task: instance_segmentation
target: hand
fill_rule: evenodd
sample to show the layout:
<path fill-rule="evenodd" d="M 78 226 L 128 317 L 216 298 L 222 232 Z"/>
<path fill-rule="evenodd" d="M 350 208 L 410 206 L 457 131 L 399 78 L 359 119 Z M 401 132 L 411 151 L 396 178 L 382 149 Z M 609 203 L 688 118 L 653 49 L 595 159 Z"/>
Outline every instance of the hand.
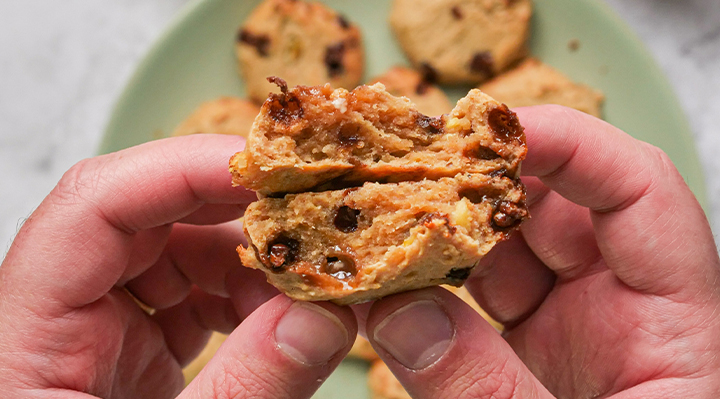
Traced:
<path fill-rule="evenodd" d="M 437 288 L 401 294 L 375 302 L 367 316 L 366 332 L 377 351 L 414 398 L 670 398 L 716 398 L 720 389 L 720 263 L 709 225 L 701 208 L 668 157 L 657 148 L 634 139 L 600 120 L 555 105 L 517 110 L 527 134 L 529 154 L 523 168 L 532 218 L 523 225 L 520 233 L 491 252 L 466 284 L 482 307 L 506 327 L 502 337 L 467 306 L 446 291 Z"/>
<path fill-rule="evenodd" d="M 242 268 L 234 248 L 242 242 L 242 233 L 236 220 L 255 197 L 250 191 L 231 187 L 227 163 L 233 153 L 242 149 L 244 141 L 239 137 L 202 135 L 163 140 L 113 154 L 83 161 L 71 169 L 23 226 L 0 268 L 0 398 L 167 398 L 176 396 L 184 386 L 180 368 L 194 358 L 206 343 L 211 330 L 232 333 L 215 357 L 189 387 L 180 394 L 180 398 L 309 398 L 350 349 L 357 330 L 353 311 L 329 304 L 294 303 L 266 284 L 263 273 Z M 158 311 L 150 317 L 134 301 L 128 292 Z"/>

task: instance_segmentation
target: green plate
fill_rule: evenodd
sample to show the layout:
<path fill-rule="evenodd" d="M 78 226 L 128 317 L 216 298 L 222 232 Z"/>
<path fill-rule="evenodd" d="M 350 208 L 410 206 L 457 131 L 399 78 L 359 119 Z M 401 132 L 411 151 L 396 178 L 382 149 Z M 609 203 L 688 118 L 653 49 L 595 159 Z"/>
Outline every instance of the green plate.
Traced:
<path fill-rule="evenodd" d="M 638 39 L 601 0 L 536 0 L 531 47 L 533 54 L 573 78 L 602 90 L 606 94 L 605 119 L 636 137 L 660 147 L 668 153 L 702 204 L 706 204 L 704 181 L 689 126 L 673 93 L 663 74 Z M 234 44 L 237 28 L 259 1 L 225 0 L 204 0 L 191 3 L 154 47 L 141 64 L 116 105 L 99 152 L 106 153 L 166 136 L 200 103 L 224 95 L 244 96 L 244 84 L 238 76 L 234 53 Z M 366 45 L 367 77 L 379 74 L 395 64 L 407 64 L 386 23 L 390 0 L 325 0 L 328 4 L 359 24 L 363 30 Z M 366 367 L 358 363 L 346 363 L 328 380 L 316 398 L 368 398 L 365 380 Z M 570 51 L 568 42 L 577 39 L 581 45 L 577 51 Z M 462 93 L 455 91 L 451 95 L 458 98 Z"/>

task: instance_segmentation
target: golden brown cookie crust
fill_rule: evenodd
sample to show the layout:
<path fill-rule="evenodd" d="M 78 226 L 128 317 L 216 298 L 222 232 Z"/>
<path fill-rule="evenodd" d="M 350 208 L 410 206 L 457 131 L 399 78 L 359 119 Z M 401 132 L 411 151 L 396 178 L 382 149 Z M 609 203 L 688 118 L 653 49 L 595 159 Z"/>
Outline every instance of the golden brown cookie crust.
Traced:
<path fill-rule="evenodd" d="M 576 83 L 560 72 L 536 59 L 528 59 L 516 68 L 480 86 L 482 91 L 511 107 L 518 107 L 548 104 L 556 104 L 570 107 L 597 117 L 601 117 L 604 96 L 601 92 L 586 85 Z"/>
<path fill-rule="evenodd" d="M 358 27 L 339 14 L 320 3 L 295 0 L 264 0 L 253 12 L 238 32 L 236 48 L 241 71 L 250 98 L 260 104 L 272 90 L 277 92 L 277 88 L 266 81 L 267 76 L 282 76 L 291 86 L 300 85 L 317 85 L 329 83 L 337 87 L 353 88 L 359 84 L 364 72 L 364 53 L 361 33 Z"/>

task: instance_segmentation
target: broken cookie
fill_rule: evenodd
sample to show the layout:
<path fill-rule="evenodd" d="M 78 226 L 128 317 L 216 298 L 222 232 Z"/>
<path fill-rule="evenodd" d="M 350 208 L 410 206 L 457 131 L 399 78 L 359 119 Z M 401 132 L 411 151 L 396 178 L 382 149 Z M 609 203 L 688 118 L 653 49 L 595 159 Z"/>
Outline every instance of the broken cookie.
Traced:
<path fill-rule="evenodd" d="M 480 174 L 460 174 L 453 178 L 384 184 L 367 182 L 362 187 L 324 192 L 294 194 L 281 198 L 265 198 L 252 204 L 245 213 L 245 228 L 249 246 L 238 248 L 244 266 L 264 270 L 270 282 L 294 299 L 314 301 L 331 300 L 339 304 L 360 303 L 398 292 L 442 284 L 462 285 L 478 261 L 498 242 L 502 240 L 527 217 L 523 187 L 516 181 L 502 176 L 493 177 Z"/>
<path fill-rule="evenodd" d="M 432 117 L 421 114 L 409 99 L 390 95 L 383 85 L 361 86 L 351 91 L 340 89 L 334 90 L 328 85 L 311 87 L 299 86 L 289 90 L 283 81 L 275 80 L 282 88 L 282 93 L 269 95 L 257 118 L 245 150 L 230 160 L 234 183 L 255 190 L 262 196 L 281 196 L 285 194 L 357 186 L 369 181 L 387 183 L 452 177 L 460 173 L 493 173 L 516 177 L 526 153 L 524 132 L 515 114 L 504 105 L 475 89 L 459 102 L 450 114 Z"/>
<path fill-rule="evenodd" d="M 409 99 L 390 96 L 382 85 L 362 86 L 350 92 L 325 86 L 288 89 L 283 81 L 275 78 L 283 93 L 270 95 L 256 120 L 245 151 L 232 157 L 230 167 L 235 183 L 258 191 L 260 199 L 245 212 L 245 233 L 249 247 L 238 247 L 244 266 L 264 270 L 269 282 L 294 299 L 352 304 L 376 299 L 393 293 L 442 284 L 461 285 L 481 258 L 528 218 L 524 188 L 518 177 L 520 164 L 526 153 L 524 132 L 512 110 L 474 89 L 450 113 L 433 119 L 418 112 Z"/>

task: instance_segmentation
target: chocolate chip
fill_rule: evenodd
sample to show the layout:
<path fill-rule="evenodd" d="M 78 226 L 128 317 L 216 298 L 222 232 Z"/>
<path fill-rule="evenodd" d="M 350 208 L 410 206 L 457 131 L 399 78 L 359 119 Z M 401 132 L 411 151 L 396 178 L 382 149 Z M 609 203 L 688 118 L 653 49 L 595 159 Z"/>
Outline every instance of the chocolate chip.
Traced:
<path fill-rule="evenodd" d="M 266 78 L 268 82 L 275 84 L 280 88 L 282 93 L 287 94 L 288 92 L 288 87 L 287 82 L 283 79 L 275 76 L 271 76 Z"/>
<path fill-rule="evenodd" d="M 297 120 L 302 118 L 304 113 L 300 100 L 295 94 L 288 91 L 287 83 L 283 79 L 276 77 L 267 78 L 269 82 L 277 84 L 283 93 L 279 94 L 271 93 L 266 101 L 266 105 L 269 109 L 269 115 L 277 122 L 286 124 L 290 124 Z"/>
<path fill-rule="evenodd" d="M 506 201 L 502 201 L 497 205 L 493 219 L 493 226 L 498 230 L 506 230 L 517 226 L 527 217 L 528 213 L 524 207 L 521 207 L 514 203 Z"/>
<path fill-rule="evenodd" d="M 510 141 L 512 140 L 521 141 L 524 134 L 524 128 L 521 126 L 516 114 L 509 109 L 506 105 L 502 104 L 501 106 L 490 111 L 488 115 L 488 124 L 494 134 L 503 141 Z"/>
<path fill-rule="evenodd" d="M 344 69 L 343 59 L 346 48 L 344 42 L 340 42 L 338 43 L 327 47 L 325 54 L 324 61 L 328 71 L 328 76 L 331 78 L 340 75 L 344 73 Z"/>
<path fill-rule="evenodd" d="M 471 203 L 476 204 L 480 204 L 486 201 L 487 197 L 476 189 L 470 188 L 465 188 L 458 191 L 458 195 L 462 198 L 467 198 Z"/>
<path fill-rule="evenodd" d="M 418 114 L 417 119 L 417 124 L 423 129 L 427 132 L 431 134 L 439 134 L 444 133 L 444 123 L 441 117 L 430 117 L 422 114 Z"/>
<path fill-rule="evenodd" d="M 493 58 L 490 52 L 486 51 L 484 52 L 480 52 L 475 54 L 472 59 L 469 66 L 471 71 L 474 73 L 481 74 L 487 77 L 493 76 L 494 72 L 493 68 L 494 64 Z"/>
<path fill-rule="evenodd" d="M 431 85 L 431 84 L 425 81 L 420 81 L 415 88 L 415 90 L 416 94 L 421 95 L 422 95 L 426 94 L 429 89 Z"/>
<path fill-rule="evenodd" d="M 348 124 L 341 126 L 338 130 L 338 141 L 341 146 L 350 148 L 355 147 L 361 142 L 361 136 L 357 133 L 359 133 L 360 127 L 356 125 Z"/>
<path fill-rule="evenodd" d="M 347 206 L 341 206 L 338 210 L 336 215 L 334 219 L 334 224 L 337 229 L 344 233 L 349 233 L 357 231 L 358 227 L 358 216 L 360 215 L 360 211 L 351 208 Z"/>
<path fill-rule="evenodd" d="M 249 45 L 255 48 L 258 54 L 263 57 L 267 57 L 270 43 L 270 39 L 268 35 L 260 34 L 256 35 L 244 29 L 239 32 L 238 39 L 239 42 Z"/>
<path fill-rule="evenodd" d="M 501 168 L 499 169 L 491 172 L 488 174 L 492 177 L 501 177 L 506 176 L 508 172 L 506 168 Z"/>
<path fill-rule="evenodd" d="M 463 268 L 455 268 L 449 271 L 445 278 L 449 279 L 463 281 L 467 280 L 469 277 L 473 269 L 472 265 L 471 267 Z"/>
<path fill-rule="evenodd" d="M 495 160 L 501 158 L 501 156 L 491 149 L 487 147 L 483 146 L 479 146 L 475 148 L 469 148 L 464 151 L 464 154 L 466 157 L 479 159 L 484 160 Z"/>
<path fill-rule="evenodd" d="M 431 64 L 425 62 L 420 64 L 419 71 L 422 77 L 422 81 L 433 84 L 438 81 L 438 75 L 437 71 L 433 68 Z"/>
<path fill-rule="evenodd" d="M 357 273 L 356 263 L 351 256 L 344 254 L 337 254 L 339 255 L 331 256 L 326 258 L 325 273 L 341 280 L 345 280 L 354 277 Z"/>
<path fill-rule="evenodd" d="M 292 264 L 296 259 L 299 253 L 300 245 L 299 241 L 289 237 L 284 234 L 282 234 L 268 245 L 268 252 L 266 258 L 267 262 L 264 262 L 272 271 L 277 272 L 281 271 L 286 267 Z"/>
<path fill-rule="evenodd" d="M 339 14 L 338 13 L 337 20 L 340 26 L 344 29 L 348 29 L 350 26 L 349 22 L 348 21 L 343 15 Z"/>
<path fill-rule="evenodd" d="M 459 6 L 453 6 L 451 10 L 451 12 L 453 16 L 456 20 L 460 20 L 463 19 L 463 15 L 462 11 Z"/>

